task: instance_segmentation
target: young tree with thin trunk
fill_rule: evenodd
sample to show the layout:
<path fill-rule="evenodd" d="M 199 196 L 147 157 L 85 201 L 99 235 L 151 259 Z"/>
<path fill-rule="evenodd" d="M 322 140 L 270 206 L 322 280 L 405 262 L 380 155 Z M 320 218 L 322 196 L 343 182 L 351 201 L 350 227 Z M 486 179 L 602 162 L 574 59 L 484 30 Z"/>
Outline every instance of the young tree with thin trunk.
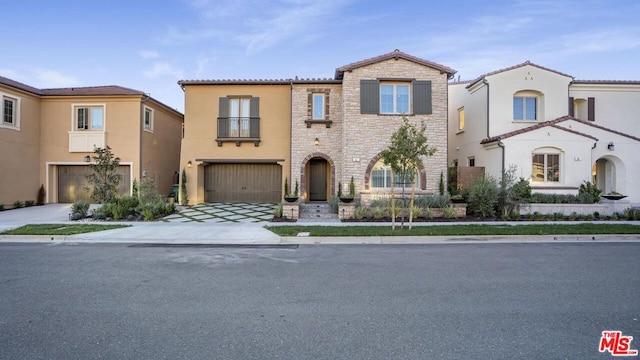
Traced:
<path fill-rule="evenodd" d="M 120 163 L 120 159 L 112 154 L 110 146 L 104 148 L 94 147 L 93 163 L 89 166 L 94 172 L 86 177 L 88 181 L 93 187 L 91 199 L 102 204 L 114 201 L 117 195 L 117 189 L 122 177 L 117 171 Z"/>

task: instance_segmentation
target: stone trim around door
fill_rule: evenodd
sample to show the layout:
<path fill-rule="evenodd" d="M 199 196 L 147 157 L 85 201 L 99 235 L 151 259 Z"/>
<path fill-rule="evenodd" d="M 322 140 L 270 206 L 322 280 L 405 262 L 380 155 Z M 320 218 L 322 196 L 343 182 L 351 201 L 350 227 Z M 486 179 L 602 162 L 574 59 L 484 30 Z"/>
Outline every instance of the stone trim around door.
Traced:
<path fill-rule="evenodd" d="M 321 158 L 327 161 L 331 168 L 330 194 L 333 195 L 335 194 L 335 163 L 332 158 L 328 155 L 324 153 L 320 152 L 314 152 L 307 155 L 303 160 L 301 164 L 300 174 L 300 194 L 306 193 L 306 178 L 305 169 L 307 164 L 311 159 L 316 158 Z M 307 195 L 306 201 L 309 201 Z"/>

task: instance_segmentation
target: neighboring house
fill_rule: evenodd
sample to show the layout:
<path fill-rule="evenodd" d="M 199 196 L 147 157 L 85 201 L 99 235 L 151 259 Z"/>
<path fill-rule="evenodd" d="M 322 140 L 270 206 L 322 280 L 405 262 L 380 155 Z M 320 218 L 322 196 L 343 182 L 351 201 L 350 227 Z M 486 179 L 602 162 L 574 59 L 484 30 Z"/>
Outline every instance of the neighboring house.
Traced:
<path fill-rule="evenodd" d="M 0 150 L 5 155 L 0 161 L 2 172 L 0 183 L 0 203 L 10 205 L 17 201 L 36 200 L 39 187 L 44 184 L 47 203 L 67 203 L 79 200 L 91 201 L 86 176 L 91 173 L 89 165 L 92 160 L 94 147 L 111 147 L 112 151 L 122 161 L 118 171 L 123 177 L 119 187 L 120 194 L 130 194 L 133 179 L 149 178 L 154 180 L 160 193 L 168 195 L 177 179 L 176 173 L 179 169 L 179 155 L 183 118 L 182 114 L 139 91 L 117 86 L 84 87 L 52 89 L 37 89 L 0 76 L 0 93 L 2 97 L 3 119 L 0 125 Z"/>
<path fill-rule="evenodd" d="M 617 192 L 625 194 L 631 202 L 640 202 L 640 190 L 631 185 L 640 175 L 636 154 L 640 152 L 640 133 L 635 120 L 640 112 L 640 81 L 587 81 L 575 80 L 568 75 L 528 62 L 486 74 L 472 81 L 451 83 L 449 87 L 449 157 L 451 165 L 463 167 L 484 167 L 487 174 L 498 177 L 512 166 L 517 166 L 516 175 L 529 180 L 533 192 L 558 193 L 576 193 L 581 183 L 592 180 L 604 193 Z"/>
<path fill-rule="evenodd" d="M 181 154 L 181 168 L 186 168 L 188 197 L 191 204 L 216 201 L 243 202 L 261 201 L 280 202 L 283 196 L 283 185 L 286 177 L 293 193 L 297 181 L 302 201 L 326 201 L 337 194 L 339 182 L 347 193 L 349 180 L 354 177 L 357 194 L 365 203 L 378 196 L 388 196 L 390 189 L 389 169 L 380 159 L 380 154 L 389 144 L 391 134 L 401 125 L 403 113 L 414 123 L 426 122 L 428 143 L 438 149 L 434 156 L 422 159 L 418 187 L 420 193 L 437 193 L 441 173 L 447 174 L 447 81 L 455 71 L 450 68 L 397 51 L 337 68 L 334 79 L 236 80 L 184 80 L 179 82 L 185 92 L 185 130 Z"/>

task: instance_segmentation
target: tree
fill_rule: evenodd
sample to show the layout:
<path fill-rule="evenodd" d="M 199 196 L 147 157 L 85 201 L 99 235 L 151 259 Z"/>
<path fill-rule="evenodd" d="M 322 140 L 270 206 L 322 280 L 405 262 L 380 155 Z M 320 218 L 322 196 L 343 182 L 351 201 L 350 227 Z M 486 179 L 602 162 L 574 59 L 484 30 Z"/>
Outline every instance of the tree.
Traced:
<path fill-rule="evenodd" d="M 122 177 L 117 171 L 120 163 L 120 159 L 112 154 L 110 146 L 103 148 L 95 147 L 93 157 L 94 162 L 89 165 L 93 173 L 87 176 L 88 183 L 93 185 L 93 190 L 91 195 L 91 199 L 101 204 L 113 202 L 117 195 L 117 189 Z"/>
<path fill-rule="evenodd" d="M 421 122 L 419 127 L 409 122 L 406 116 L 402 116 L 403 124 L 391 135 L 391 144 L 381 154 L 384 163 L 391 167 L 392 175 L 391 193 L 392 217 L 392 229 L 395 229 L 395 195 L 394 191 L 396 174 L 402 182 L 402 223 L 401 228 L 404 228 L 405 190 L 407 184 L 411 184 L 411 193 L 409 209 L 409 230 L 412 226 L 413 212 L 413 207 L 415 195 L 415 179 L 423 156 L 431 156 L 436 152 L 436 148 L 428 146 L 427 142 L 425 122 Z"/>
<path fill-rule="evenodd" d="M 182 173 L 181 180 L 182 178 L 181 185 L 181 194 L 180 198 L 181 202 L 181 205 L 185 206 L 188 205 L 187 181 L 187 177 L 185 169 L 183 167 Z"/>

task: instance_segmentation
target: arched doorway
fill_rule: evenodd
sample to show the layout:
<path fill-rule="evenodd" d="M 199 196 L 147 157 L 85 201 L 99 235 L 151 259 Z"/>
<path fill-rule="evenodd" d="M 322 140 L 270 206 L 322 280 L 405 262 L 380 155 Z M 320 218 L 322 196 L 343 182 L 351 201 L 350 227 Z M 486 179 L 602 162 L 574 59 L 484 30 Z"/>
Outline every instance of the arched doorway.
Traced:
<path fill-rule="evenodd" d="M 604 195 L 612 192 L 626 193 L 625 168 L 624 163 L 618 158 L 614 156 L 605 156 L 598 159 L 592 166 L 592 180 L 596 187 L 601 190 Z"/>
<path fill-rule="evenodd" d="M 316 157 L 309 160 L 307 163 L 305 171 L 307 175 L 308 183 L 308 201 L 327 201 L 331 170 L 330 172 L 330 166 L 327 160 L 323 158 Z"/>

